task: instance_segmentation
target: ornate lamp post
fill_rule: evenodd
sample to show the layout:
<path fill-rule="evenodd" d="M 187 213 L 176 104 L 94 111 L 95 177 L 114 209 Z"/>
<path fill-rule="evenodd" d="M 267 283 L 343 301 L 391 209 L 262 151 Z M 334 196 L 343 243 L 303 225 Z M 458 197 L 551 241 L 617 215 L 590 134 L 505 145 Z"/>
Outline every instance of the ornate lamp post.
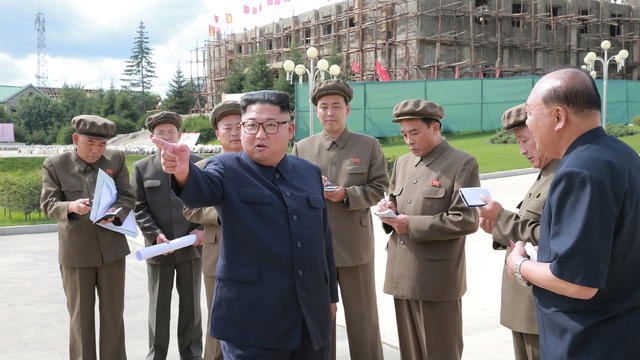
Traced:
<path fill-rule="evenodd" d="M 293 72 L 295 72 L 298 76 L 299 85 L 303 83 L 303 77 L 306 72 L 308 77 L 309 91 L 309 126 L 310 136 L 313 135 L 313 126 L 314 112 L 313 105 L 311 101 L 311 96 L 312 90 L 315 85 L 317 76 L 320 75 L 320 81 L 323 81 L 327 72 L 334 78 L 341 73 L 340 66 L 335 64 L 330 66 L 327 60 L 323 59 L 319 60 L 314 68 L 314 61 L 318 55 L 318 51 L 314 46 L 307 49 L 306 54 L 310 61 L 309 69 L 302 64 L 295 64 L 292 60 L 287 60 L 283 63 L 283 67 L 287 74 L 286 78 L 291 84 L 293 81 Z"/>
<path fill-rule="evenodd" d="M 618 54 L 608 57 L 608 51 L 611 47 L 610 41 L 605 40 L 601 43 L 601 47 L 604 51 L 604 57 L 599 57 L 594 51 L 590 52 L 585 56 L 584 61 L 585 65 L 582 66 L 582 69 L 589 72 L 591 76 L 595 79 L 597 75 L 596 71 L 594 69 L 596 60 L 601 62 L 603 66 L 603 97 L 602 126 L 606 129 L 607 92 L 608 70 L 609 63 L 613 60 L 617 63 L 617 69 L 618 73 L 624 66 L 625 60 L 629 57 L 629 52 L 625 49 L 620 50 Z"/>

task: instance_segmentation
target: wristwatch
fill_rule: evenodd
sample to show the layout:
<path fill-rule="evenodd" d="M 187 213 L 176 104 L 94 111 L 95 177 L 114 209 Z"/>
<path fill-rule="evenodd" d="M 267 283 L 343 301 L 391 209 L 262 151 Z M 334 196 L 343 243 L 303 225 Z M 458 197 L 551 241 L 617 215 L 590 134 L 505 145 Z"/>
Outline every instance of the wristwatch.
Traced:
<path fill-rule="evenodd" d="M 530 259 L 523 257 L 521 257 L 516 261 L 515 266 L 515 271 L 514 269 L 516 279 L 519 284 L 525 287 L 532 285 L 528 282 L 523 279 L 520 269 L 523 262 Z"/>
<path fill-rule="evenodd" d="M 349 205 L 350 206 L 348 194 L 346 194 L 344 199 L 343 200 L 343 204 L 346 209 L 349 209 Z"/>

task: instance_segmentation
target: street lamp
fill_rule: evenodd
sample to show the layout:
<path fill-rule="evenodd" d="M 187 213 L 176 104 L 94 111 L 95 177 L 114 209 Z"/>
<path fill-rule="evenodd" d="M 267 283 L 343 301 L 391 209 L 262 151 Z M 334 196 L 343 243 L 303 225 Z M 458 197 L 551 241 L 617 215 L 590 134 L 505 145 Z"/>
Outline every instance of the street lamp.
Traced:
<path fill-rule="evenodd" d="M 303 77 L 305 73 L 308 75 L 309 91 L 309 126 L 310 136 L 313 136 L 313 125 L 314 113 L 313 106 L 311 99 L 312 90 L 316 82 L 317 75 L 320 75 L 320 81 L 325 80 L 325 73 L 329 73 L 334 80 L 341 71 L 340 66 L 335 64 L 330 66 L 328 61 L 325 59 L 320 59 L 314 68 L 314 61 L 318 55 L 318 51 L 314 46 L 307 49 L 306 54 L 310 61 L 310 65 L 308 69 L 302 64 L 296 64 L 291 60 L 284 61 L 283 68 L 286 72 L 286 78 L 291 84 L 293 81 L 293 72 L 295 72 L 298 76 L 299 85 L 303 83 Z"/>
<path fill-rule="evenodd" d="M 608 51 L 611 47 L 611 41 L 605 40 L 601 42 L 601 47 L 604 51 L 604 57 L 597 56 L 595 52 L 590 52 L 585 56 L 584 61 L 585 65 L 582 66 L 582 69 L 589 72 L 590 76 L 595 79 L 597 75 L 596 71 L 594 69 L 596 60 L 601 62 L 603 66 L 603 100 L 602 123 L 603 128 L 606 130 L 606 120 L 607 98 L 608 65 L 612 60 L 616 62 L 617 66 L 617 73 L 624 67 L 625 59 L 629 57 L 629 52 L 625 49 L 620 50 L 619 53 L 608 58 Z"/>

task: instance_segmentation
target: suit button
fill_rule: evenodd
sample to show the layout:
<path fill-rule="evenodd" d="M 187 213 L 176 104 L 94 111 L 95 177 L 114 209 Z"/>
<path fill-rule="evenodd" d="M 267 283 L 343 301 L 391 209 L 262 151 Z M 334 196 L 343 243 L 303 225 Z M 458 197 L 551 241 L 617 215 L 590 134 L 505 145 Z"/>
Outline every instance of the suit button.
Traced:
<path fill-rule="evenodd" d="M 336 162 L 331 162 L 331 166 L 336 166 Z"/>
<path fill-rule="evenodd" d="M 297 247 L 300 248 L 301 248 L 301 243 L 299 240 L 296 244 Z"/>
<path fill-rule="evenodd" d="M 291 193 L 287 191 L 285 194 L 288 198 L 289 197 L 291 196 Z"/>
<path fill-rule="evenodd" d="M 410 199 L 406 202 L 409 204 L 411 204 L 412 200 Z"/>
<path fill-rule="evenodd" d="M 298 275 L 301 276 L 303 275 L 303 272 L 300 268 L 298 271 Z"/>
<path fill-rule="evenodd" d="M 293 215 L 292 218 L 294 221 L 298 220 L 298 219 L 297 215 Z"/>
<path fill-rule="evenodd" d="M 280 176 L 279 172 L 278 174 L 277 172 L 275 175 L 275 178 L 279 178 Z"/>
<path fill-rule="evenodd" d="M 404 246 L 404 240 L 400 240 L 400 245 Z"/>
<path fill-rule="evenodd" d="M 413 184 L 417 184 L 417 180 L 413 180 Z"/>

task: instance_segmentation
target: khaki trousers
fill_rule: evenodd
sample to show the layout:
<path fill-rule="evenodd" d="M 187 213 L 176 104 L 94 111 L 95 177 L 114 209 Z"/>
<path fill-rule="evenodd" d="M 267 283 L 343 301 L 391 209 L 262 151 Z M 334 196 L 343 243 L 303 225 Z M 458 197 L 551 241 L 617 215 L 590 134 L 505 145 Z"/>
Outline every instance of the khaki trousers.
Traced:
<path fill-rule="evenodd" d="M 524 333 L 512 331 L 513 344 L 515 360 L 540 360 L 540 355 L 539 334 L 534 334 Z"/>
<path fill-rule="evenodd" d="M 177 333 L 180 358 L 184 360 L 201 359 L 202 355 L 202 323 L 200 305 L 201 279 L 201 259 L 197 258 L 174 264 L 153 264 L 147 263 L 149 299 L 149 352 L 147 356 L 147 360 L 164 360 L 167 356 L 170 334 L 171 299 L 175 274 L 176 288 L 179 296 L 178 315 L 178 326 Z"/>
<path fill-rule="evenodd" d="M 219 340 L 214 338 L 209 335 L 210 331 L 211 309 L 214 295 L 215 283 L 215 277 L 213 276 L 204 275 L 205 292 L 207 299 L 208 314 L 207 327 L 205 333 L 205 343 L 204 360 L 223 360 L 222 349 Z"/>
<path fill-rule="evenodd" d="M 383 360 L 383 354 L 379 326 L 375 286 L 374 261 L 369 263 L 357 266 L 337 268 L 337 277 L 342 302 L 344 308 L 350 355 L 351 360 Z M 334 319 L 334 324 L 331 343 L 330 360 L 336 360 L 336 332 Z"/>
<path fill-rule="evenodd" d="M 104 266 L 81 268 L 60 266 L 63 286 L 67 300 L 67 306 L 70 317 L 70 341 L 69 348 L 71 360 L 96 360 L 95 324 L 95 301 L 96 289 L 99 299 L 99 313 L 100 322 L 99 351 L 100 359 L 110 359 L 119 360 L 126 359 L 125 334 L 123 317 L 124 305 L 125 270 L 126 265 L 124 257 L 116 262 Z"/>
<path fill-rule="evenodd" d="M 414 300 L 409 300 L 394 298 L 401 356 L 402 360 L 459 360 L 462 355 L 463 348 L 462 329 L 461 300 L 449 302 L 430 302 Z"/>

